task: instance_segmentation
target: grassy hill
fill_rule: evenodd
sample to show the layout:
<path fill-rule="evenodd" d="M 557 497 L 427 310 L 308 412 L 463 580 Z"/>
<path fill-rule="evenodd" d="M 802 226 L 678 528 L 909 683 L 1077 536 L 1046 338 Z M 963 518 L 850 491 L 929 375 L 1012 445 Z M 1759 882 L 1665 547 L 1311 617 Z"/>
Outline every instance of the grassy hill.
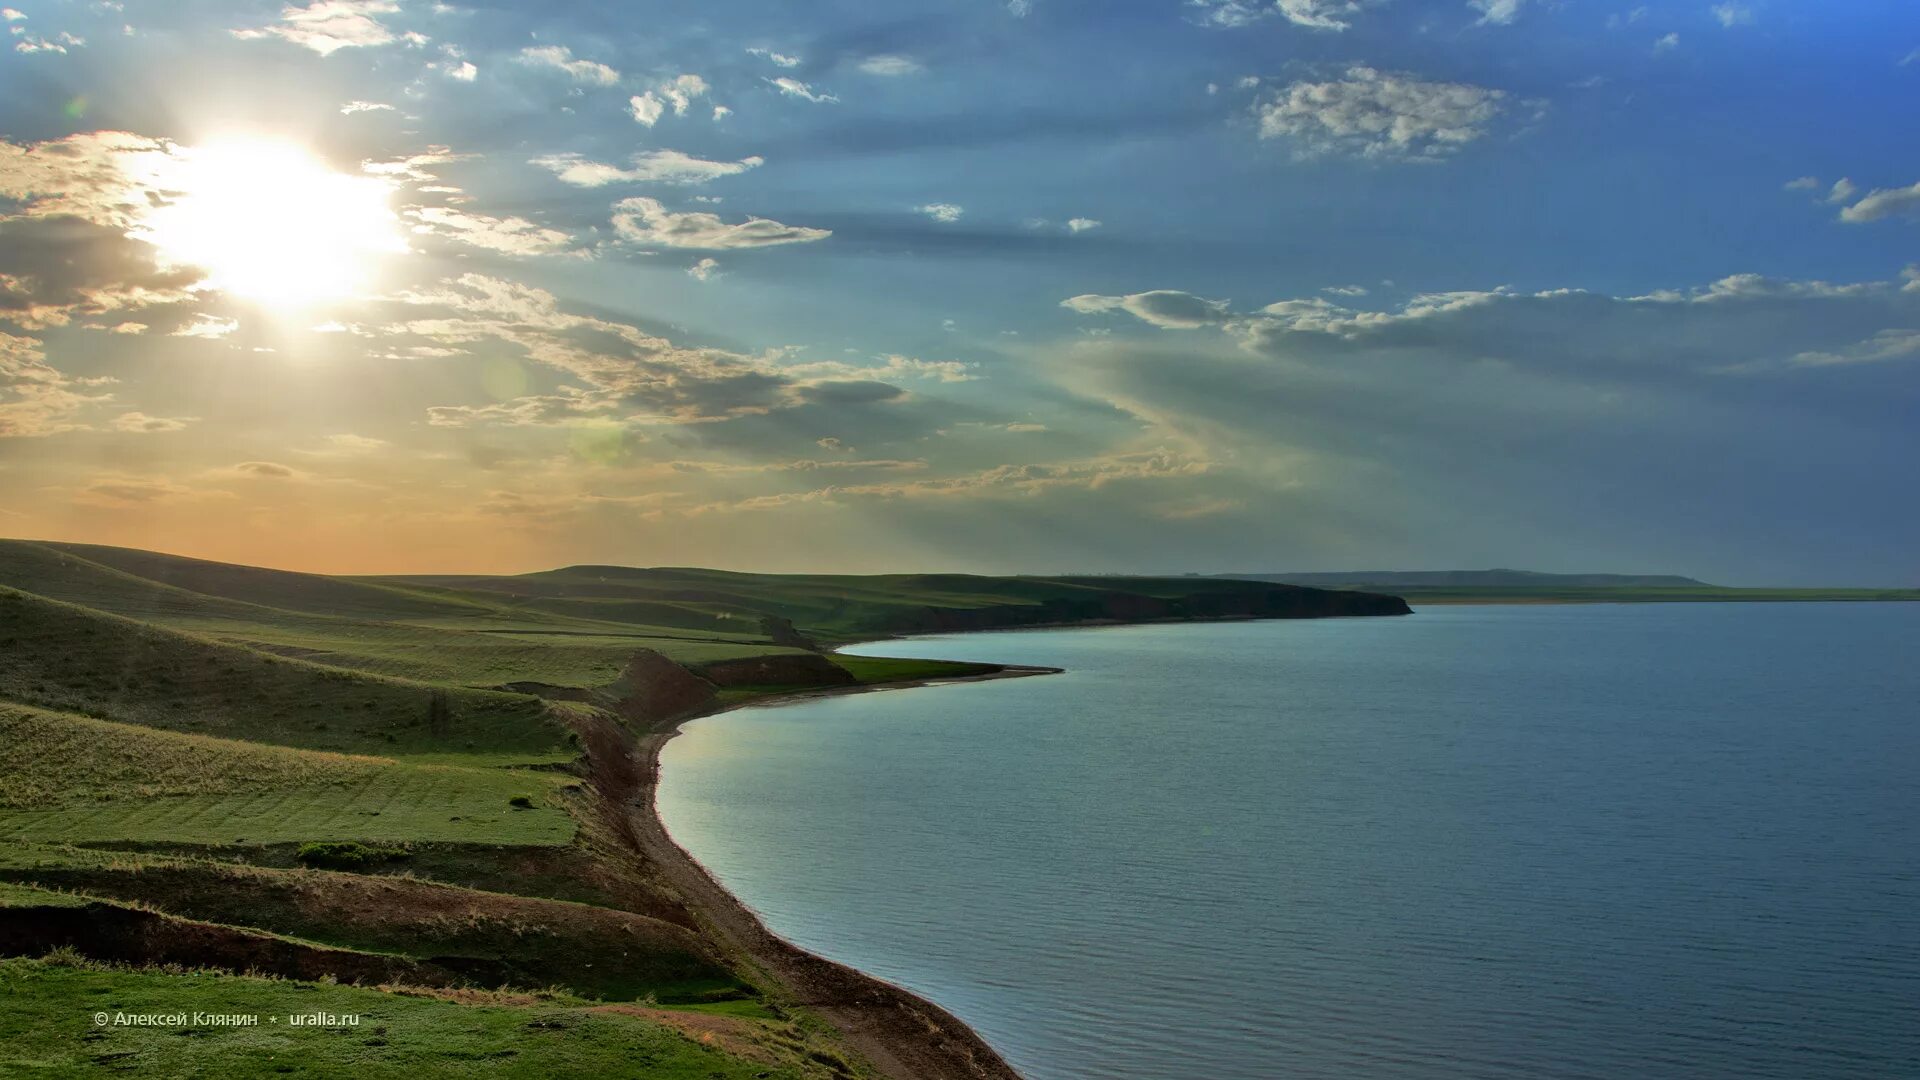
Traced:
<path fill-rule="evenodd" d="M 977 674 L 989 666 L 823 654 L 820 644 L 915 631 L 1161 619 L 1401 613 L 1397 598 L 1271 584 L 1181 579 L 767 576 L 694 569 L 579 567 L 515 576 L 328 577 L 87 545 L 0 541 L 0 983 L 0 1073 L 76 1075 L 122 1067 L 162 1075 L 543 1075 L 842 1079 L 874 1072 L 787 984 L 718 936 L 638 845 L 632 813 L 648 796 L 633 750 L 636 740 L 694 712 L 780 692 Z M 356 1014 L 364 1026 L 343 1031 L 92 1029 L 93 1011 L 153 1008 Z"/>
<path fill-rule="evenodd" d="M 1563 574 L 1499 569 L 1482 571 L 1369 571 L 1216 575 L 1215 579 L 1284 583 L 1327 589 L 1391 592 L 1418 603 L 1610 603 L 1637 602 L 1859 602 L 1920 600 L 1920 589 L 1884 588 L 1747 588 L 1720 586 L 1677 575 Z"/>

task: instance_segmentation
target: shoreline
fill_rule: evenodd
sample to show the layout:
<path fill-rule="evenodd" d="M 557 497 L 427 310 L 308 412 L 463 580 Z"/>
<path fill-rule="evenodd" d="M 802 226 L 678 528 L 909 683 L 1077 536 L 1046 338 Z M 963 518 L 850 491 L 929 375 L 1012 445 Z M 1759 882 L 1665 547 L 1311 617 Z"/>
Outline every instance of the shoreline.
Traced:
<path fill-rule="evenodd" d="M 996 670 L 974 675 L 848 687 L 823 687 L 719 705 L 659 726 L 638 739 L 631 753 L 641 770 L 641 789 L 627 806 L 639 852 L 674 888 L 715 941 L 765 980 L 784 988 L 792 1003 L 820 1015 L 881 1073 L 896 1080 L 1021 1080 L 1020 1075 L 972 1028 L 940 1006 L 904 988 L 808 951 L 775 933 L 701 863 L 670 836 L 657 807 L 661 752 L 688 722 L 748 707 L 777 706 L 815 698 L 1062 673 L 1062 668 L 994 664 Z"/>

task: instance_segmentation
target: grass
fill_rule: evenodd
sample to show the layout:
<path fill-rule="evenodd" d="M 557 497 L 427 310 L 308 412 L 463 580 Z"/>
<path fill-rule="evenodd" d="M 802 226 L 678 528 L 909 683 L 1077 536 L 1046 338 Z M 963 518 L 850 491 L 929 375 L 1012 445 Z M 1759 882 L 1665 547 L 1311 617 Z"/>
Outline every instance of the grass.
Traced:
<path fill-rule="evenodd" d="M 988 673 L 998 669 L 992 665 L 945 661 L 870 657 L 837 654 L 832 657 L 833 662 L 849 672 L 862 684 L 872 684 L 966 677 Z"/>
<path fill-rule="evenodd" d="M 441 766 L 394 766 L 355 782 L 221 795 L 187 795 L 145 799 L 125 798 L 45 809 L 0 812 L 0 839 L 42 842 L 106 843 L 119 841 L 227 845 L 304 841 L 437 842 L 506 845 L 566 845 L 577 827 L 559 805 L 562 778 L 547 774 L 463 769 Z M 528 811 L 510 808 L 507 800 L 533 791 L 544 805 Z"/>
<path fill-rule="evenodd" d="M 555 986 L 584 999 L 710 1003 L 751 999 L 751 991 L 706 954 L 697 934 L 684 927 L 640 915 L 591 906 L 491 893 L 400 877 L 369 877 L 354 873 L 260 868 L 211 860 L 112 853 L 112 858 L 88 858 L 51 849 L 16 849 L 18 856 L 0 860 L 0 885 L 17 888 L 34 885 L 141 904 L 154 911 L 217 925 L 249 928 L 300 941 L 457 967 L 485 986 L 512 985 L 526 990 Z M 34 889 L 29 904 L 57 894 Z"/>
<path fill-rule="evenodd" d="M 504 995 L 484 1005 L 335 985 L 197 973 L 177 974 L 41 960 L 0 960 L 0 987 L 8 1001 L 0 1016 L 0 1075 L 81 1076 L 119 1070 L 159 1076 L 283 1076 L 364 1080 L 458 1075 L 487 1077 L 644 1076 L 652 1080 L 796 1080 L 833 1074 L 800 1054 L 777 1039 L 708 1033 L 707 1042 L 660 1019 Z M 98 1014 L 168 1012 L 259 1015 L 258 1027 L 96 1027 L 93 1016 Z M 354 1027 L 296 1029 L 285 1018 L 317 1012 L 356 1017 Z M 727 1017 L 725 1028 L 755 1032 L 772 1026 Z M 744 1043 L 772 1060 L 757 1060 L 729 1051 L 731 1042 Z"/>
<path fill-rule="evenodd" d="M 550 754 L 565 738 L 534 698 L 378 677 L 272 655 L 0 587 L 0 698 L 55 710 L 152 727 L 320 750 L 391 753 L 481 750 Z M 434 693 L 446 694 L 452 718 L 438 731 L 429 722 Z"/>

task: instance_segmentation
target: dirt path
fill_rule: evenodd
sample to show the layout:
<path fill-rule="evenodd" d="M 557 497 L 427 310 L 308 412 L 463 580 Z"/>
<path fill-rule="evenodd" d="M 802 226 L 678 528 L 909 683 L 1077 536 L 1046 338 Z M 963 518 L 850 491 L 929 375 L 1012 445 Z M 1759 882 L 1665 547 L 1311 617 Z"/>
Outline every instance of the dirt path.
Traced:
<path fill-rule="evenodd" d="M 668 835 L 655 806 L 660 751 L 679 732 L 678 726 L 643 737 L 633 751 L 643 778 L 630 806 L 634 841 L 724 945 L 787 988 L 794 1002 L 815 1012 L 843 1033 L 850 1045 L 892 1080 L 1019 1080 L 1017 1073 L 972 1030 L 945 1010 L 901 988 L 807 952 L 771 932 Z M 928 683 L 911 683 L 882 687 L 859 687 L 805 692 L 747 703 L 753 705 L 832 694 L 903 688 Z M 1057 669 L 1009 667 L 995 673 L 940 682 L 978 681 L 1053 673 Z"/>

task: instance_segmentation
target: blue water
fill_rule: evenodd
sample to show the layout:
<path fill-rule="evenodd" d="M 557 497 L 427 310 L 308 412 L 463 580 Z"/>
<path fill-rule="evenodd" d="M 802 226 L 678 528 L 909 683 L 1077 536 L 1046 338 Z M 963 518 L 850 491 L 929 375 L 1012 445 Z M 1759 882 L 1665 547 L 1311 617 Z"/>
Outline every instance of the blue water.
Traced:
<path fill-rule="evenodd" d="M 865 646 L 858 652 L 1064 666 L 1064 675 L 851 696 L 701 719 L 668 747 L 660 805 L 672 833 L 780 933 L 807 947 L 925 994 L 967 1020 L 1030 1079 L 1328 1077 L 1920 1077 L 1920 604 L 1435 607 L 1410 618 L 1210 624 L 951 636 Z"/>

